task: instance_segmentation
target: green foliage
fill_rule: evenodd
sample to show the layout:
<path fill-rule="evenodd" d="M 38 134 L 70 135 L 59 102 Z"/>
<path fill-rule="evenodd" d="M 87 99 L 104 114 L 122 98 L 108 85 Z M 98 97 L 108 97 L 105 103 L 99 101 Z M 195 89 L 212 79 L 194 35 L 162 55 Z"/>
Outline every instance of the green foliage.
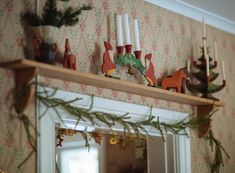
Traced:
<path fill-rule="evenodd" d="M 211 122 L 211 118 L 215 111 L 213 111 L 208 115 L 203 117 L 191 116 L 190 117 L 177 122 L 169 123 L 162 122 L 152 114 L 151 110 L 147 120 L 139 121 L 134 122 L 129 120 L 131 117 L 127 113 L 123 115 L 119 116 L 109 113 L 96 111 L 92 111 L 93 105 L 93 96 L 91 104 L 89 108 L 84 108 L 78 107 L 73 104 L 83 98 L 76 98 L 72 100 L 66 101 L 62 99 L 54 97 L 57 91 L 55 87 L 53 91 L 48 91 L 44 84 L 38 83 L 32 83 L 27 86 L 20 92 L 24 93 L 27 88 L 33 85 L 39 85 L 42 87 L 43 91 L 37 93 L 36 96 L 39 100 L 46 108 L 45 112 L 40 116 L 40 118 L 46 114 L 49 109 L 53 109 L 55 113 L 63 124 L 63 121 L 58 109 L 59 108 L 73 116 L 76 117 L 77 121 L 76 126 L 80 121 L 86 122 L 90 122 L 92 125 L 97 126 L 106 125 L 113 133 L 113 128 L 117 125 L 123 127 L 123 131 L 124 135 L 134 133 L 137 137 L 149 135 L 145 127 L 151 127 L 157 130 L 159 130 L 163 140 L 165 141 L 164 137 L 164 133 L 169 132 L 178 135 L 187 135 L 188 137 L 187 129 L 197 130 L 198 128 Z M 11 117 L 16 118 L 21 122 L 25 129 L 28 141 L 32 148 L 32 150 L 29 154 L 24 160 L 18 167 L 24 165 L 34 152 L 37 152 L 36 145 L 36 141 L 33 136 L 32 131 L 36 134 L 39 135 L 35 129 L 34 125 L 30 121 L 27 115 L 21 112 L 17 106 L 16 108 L 16 103 L 12 103 L 15 110 L 16 114 L 12 112 Z M 211 166 L 211 173 L 219 173 L 221 166 L 223 166 L 223 153 L 229 158 L 228 154 L 223 147 L 219 140 L 215 138 L 211 129 L 210 128 L 208 135 L 204 138 L 209 141 L 209 144 L 211 147 L 212 152 L 214 152 L 214 159 L 210 166 Z M 89 143 L 88 134 L 85 130 L 82 134 L 85 141 L 85 146 L 90 147 Z M 17 96 L 21 96 L 25 94 L 18 93 Z M 19 101 L 19 98 L 16 99 Z"/>
<path fill-rule="evenodd" d="M 69 7 L 62 10 L 57 9 L 56 2 L 58 0 L 46 0 L 43 10 L 42 17 L 41 17 L 35 13 L 30 11 L 25 12 L 21 14 L 22 19 L 27 25 L 32 26 L 49 25 L 57 27 L 66 26 L 73 26 L 78 23 L 79 19 L 79 15 L 81 15 L 82 11 L 89 10 L 93 9 L 92 8 L 92 7 L 88 5 L 84 5 L 81 7 Z M 68 0 L 60 0 L 64 2 L 70 1 Z"/>

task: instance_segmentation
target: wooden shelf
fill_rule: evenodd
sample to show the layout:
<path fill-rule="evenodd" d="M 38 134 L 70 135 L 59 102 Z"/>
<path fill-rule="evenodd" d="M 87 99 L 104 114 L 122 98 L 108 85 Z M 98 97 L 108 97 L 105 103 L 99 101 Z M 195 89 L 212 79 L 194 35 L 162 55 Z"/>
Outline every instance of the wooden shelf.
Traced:
<path fill-rule="evenodd" d="M 54 66 L 25 59 L 19 59 L 21 60 L 16 60 L 0 64 L 0 67 L 16 71 L 30 69 L 34 69 L 36 74 L 57 79 L 94 86 L 103 88 L 112 89 L 129 93 L 155 98 L 191 105 L 200 106 L 212 106 L 210 105 L 222 106 L 225 104 L 220 101 L 216 101 L 185 94 L 170 91 L 151 87 L 140 84 L 133 83 L 126 81 L 109 78 L 89 73 L 81 72 Z"/>

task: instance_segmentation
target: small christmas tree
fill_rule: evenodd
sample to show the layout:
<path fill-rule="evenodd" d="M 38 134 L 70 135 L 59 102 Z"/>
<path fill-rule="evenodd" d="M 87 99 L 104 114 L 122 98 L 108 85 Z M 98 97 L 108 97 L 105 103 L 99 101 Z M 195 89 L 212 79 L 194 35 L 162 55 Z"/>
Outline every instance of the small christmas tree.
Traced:
<path fill-rule="evenodd" d="M 201 93 L 203 98 L 207 98 L 217 100 L 219 99 L 213 97 L 212 94 L 219 91 L 225 87 L 225 82 L 224 80 L 222 85 L 219 85 L 212 83 L 215 79 L 216 80 L 219 75 L 219 73 L 215 73 L 213 70 L 217 67 L 217 61 L 213 60 L 211 56 L 210 57 L 208 53 L 209 65 L 209 77 L 207 77 L 206 68 L 207 67 L 206 62 L 204 47 L 201 47 L 202 52 L 202 56 L 198 59 L 200 62 L 201 63 L 197 63 L 196 61 L 193 62 L 193 66 L 199 70 L 198 72 L 194 72 L 190 74 L 191 80 L 192 81 L 193 79 L 193 83 L 188 80 L 187 81 L 187 88 L 192 92 Z M 194 83 L 194 79 L 197 79 L 198 83 Z M 209 52 L 209 48 L 207 46 L 207 52 Z"/>

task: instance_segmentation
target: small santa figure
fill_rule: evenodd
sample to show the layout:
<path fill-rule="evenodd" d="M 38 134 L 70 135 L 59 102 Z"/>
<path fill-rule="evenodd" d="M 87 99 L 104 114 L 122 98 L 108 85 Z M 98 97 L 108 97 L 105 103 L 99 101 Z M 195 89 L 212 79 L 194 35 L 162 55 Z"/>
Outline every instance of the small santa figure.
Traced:
<path fill-rule="evenodd" d="M 145 57 L 145 62 L 146 72 L 145 77 L 147 80 L 149 84 L 149 86 L 156 86 L 157 80 L 154 74 L 154 67 L 151 61 L 152 55 L 153 54 L 147 54 Z"/>
<path fill-rule="evenodd" d="M 106 50 L 103 56 L 103 62 L 102 69 L 102 73 L 105 73 L 105 76 L 111 77 L 113 76 L 111 76 L 114 71 L 115 71 L 116 67 L 115 63 L 114 62 L 113 49 L 110 43 L 106 42 L 104 42 L 104 43 Z"/>

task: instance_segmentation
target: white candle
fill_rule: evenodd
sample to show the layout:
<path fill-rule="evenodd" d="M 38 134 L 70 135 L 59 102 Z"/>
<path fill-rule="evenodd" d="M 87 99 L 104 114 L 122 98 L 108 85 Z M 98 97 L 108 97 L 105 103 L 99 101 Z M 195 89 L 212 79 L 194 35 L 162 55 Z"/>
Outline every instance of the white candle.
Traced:
<path fill-rule="evenodd" d="M 206 74 L 208 78 L 210 76 L 209 65 L 209 57 L 207 53 L 206 56 Z"/>
<path fill-rule="evenodd" d="M 140 51 L 141 50 L 140 45 L 139 33 L 138 24 L 138 20 L 136 19 L 134 19 L 134 34 L 135 38 L 134 36 L 135 40 L 135 47 L 136 51 Z"/>
<path fill-rule="evenodd" d="M 122 25 L 122 21 L 121 17 L 123 16 L 120 15 L 116 15 L 116 22 L 117 36 L 117 46 L 123 46 L 123 40 Z"/>
<path fill-rule="evenodd" d="M 214 45 L 214 60 L 217 61 L 217 42 L 215 40 Z"/>
<path fill-rule="evenodd" d="M 187 63 L 187 70 L 189 74 L 190 72 L 190 60 L 188 58 Z"/>
<path fill-rule="evenodd" d="M 203 39 L 203 44 L 204 52 L 204 56 L 206 63 L 206 74 L 208 78 L 209 76 L 209 58 L 207 54 L 206 41 L 207 40 Z"/>
<path fill-rule="evenodd" d="M 130 45 L 131 44 L 130 37 L 129 21 L 128 15 L 126 12 L 124 15 L 124 29 L 125 33 L 124 31 L 125 39 L 125 43 L 126 45 Z"/>
<path fill-rule="evenodd" d="M 221 62 L 222 72 L 223 80 L 225 80 L 225 75 L 224 62 L 222 59 Z"/>
<path fill-rule="evenodd" d="M 206 38 L 206 29 L 204 17 L 203 18 L 203 37 Z"/>

